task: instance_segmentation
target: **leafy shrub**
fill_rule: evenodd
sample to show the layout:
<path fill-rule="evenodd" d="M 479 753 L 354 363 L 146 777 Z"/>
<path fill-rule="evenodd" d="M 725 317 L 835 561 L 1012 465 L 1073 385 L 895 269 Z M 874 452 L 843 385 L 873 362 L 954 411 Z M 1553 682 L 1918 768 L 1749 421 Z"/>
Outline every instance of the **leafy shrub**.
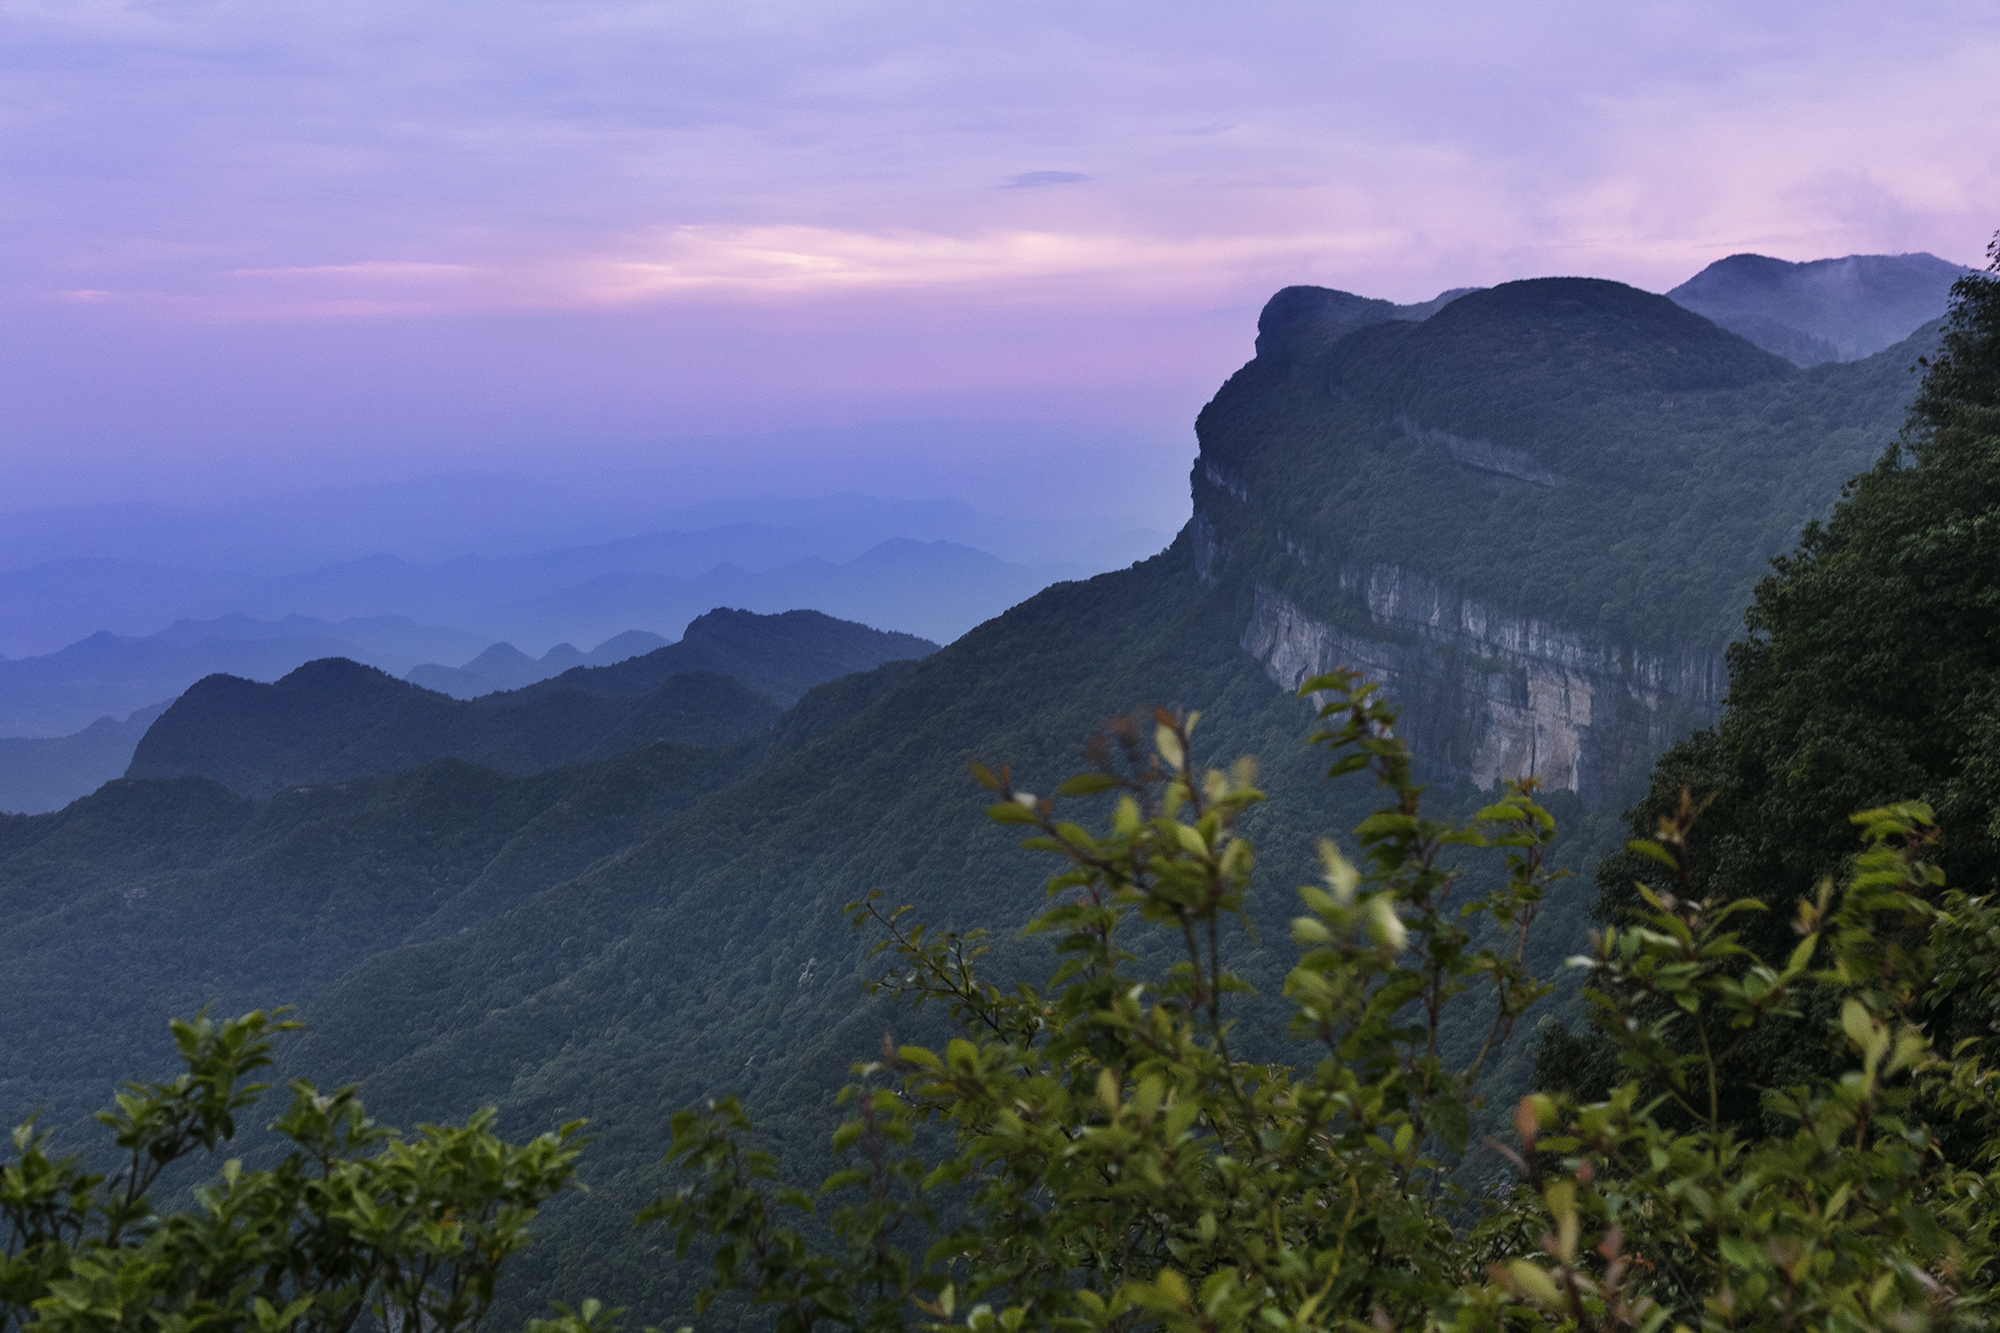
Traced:
<path fill-rule="evenodd" d="M 354 1328 L 474 1333 L 491 1305 L 499 1266 L 523 1246 L 535 1211 L 570 1181 L 579 1149 L 579 1123 L 516 1145 L 494 1136 L 490 1111 L 459 1127 L 425 1126 L 408 1139 L 369 1121 L 352 1087 L 325 1095 L 303 1082 L 293 1083 L 290 1107 L 271 1125 L 293 1148 L 273 1170 L 245 1171 L 240 1160 L 225 1161 L 218 1177 L 194 1189 L 192 1209 L 162 1214 L 153 1205 L 165 1174 L 233 1141 L 239 1117 L 267 1088 L 244 1079 L 270 1063 L 270 1034 L 296 1025 L 253 1013 L 218 1024 L 202 1017 L 172 1025 L 185 1073 L 165 1083 L 131 1084 L 98 1119 L 111 1130 L 121 1165 L 107 1174 L 93 1174 L 76 1158 L 51 1159 L 46 1135 L 27 1123 L 13 1132 L 14 1156 L 0 1171 L 0 1226 L 5 1226 L 5 1257 L 0 1259 L 0 1326 L 75 1333 L 341 1333 Z M 544 1333 L 586 1333 L 604 1312 L 590 1303 L 541 1326 Z"/>

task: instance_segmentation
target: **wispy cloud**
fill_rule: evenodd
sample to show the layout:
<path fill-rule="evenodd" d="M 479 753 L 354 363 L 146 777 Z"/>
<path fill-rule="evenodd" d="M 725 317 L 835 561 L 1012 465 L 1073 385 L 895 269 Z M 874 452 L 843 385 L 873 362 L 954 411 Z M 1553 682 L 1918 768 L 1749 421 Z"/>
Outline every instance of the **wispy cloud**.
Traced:
<path fill-rule="evenodd" d="M 325 313 L 359 313 L 352 301 L 365 292 L 382 305 L 369 314 L 400 305 L 414 313 L 454 306 L 537 309 L 645 304 L 687 297 L 822 298 L 860 292 L 983 294 L 985 300 L 1049 300 L 1035 285 L 1049 280 L 1088 281 L 1094 290 L 1122 285 L 1142 302 L 1165 294 L 1222 293 L 1249 266 L 1278 273 L 1337 251 L 1364 253 L 1392 239 L 1383 235 L 1166 237 L 1104 232 L 1009 231 L 965 236 L 908 230 L 861 231 L 797 226 L 745 227 L 666 228 L 607 255 L 539 258 L 485 265 L 384 262 L 237 270 L 237 276 L 261 278 L 260 293 L 281 283 L 294 313 L 315 301 L 328 302 Z M 243 314 L 235 296 L 223 296 L 219 310 Z"/>
<path fill-rule="evenodd" d="M 1076 184 L 1090 181 L 1093 177 L 1077 172 L 1054 170 L 1039 170 L 1019 174 L 1011 177 L 1005 182 L 1005 188 L 1030 188 Z"/>

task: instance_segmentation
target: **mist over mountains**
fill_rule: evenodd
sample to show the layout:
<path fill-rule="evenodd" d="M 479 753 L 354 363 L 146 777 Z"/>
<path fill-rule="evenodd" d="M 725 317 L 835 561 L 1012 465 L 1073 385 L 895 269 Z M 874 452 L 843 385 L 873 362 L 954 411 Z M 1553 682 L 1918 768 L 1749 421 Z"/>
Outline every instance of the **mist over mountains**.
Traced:
<path fill-rule="evenodd" d="M 461 659 L 481 651 L 490 641 L 481 636 L 429 625 L 398 616 L 351 617 L 338 622 L 295 614 L 267 622 L 236 614 L 207 621 L 179 620 L 153 635 L 135 639 L 101 631 L 52 654 L 0 661 L 0 735 L 51 737 L 76 732 L 102 716 L 123 717 L 138 707 L 169 702 L 196 679 L 219 672 L 268 681 L 315 657 L 343 656 L 398 675 L 434 658 Z"/>
<path fill-rule="evenodd" d="M 1926 253 L 1896 255 L 1857 255 L 1795 264 L 1749 253 L 1721 259 L 1668 293 L 1669 298 L 1771 352 L 1802 366 L 1854 360 L 1885 350 L 1943 311 L 1951 285 L 1969 270 Z"/>
<path fill-rule="evenodd" d="M 507 642 L 495 643 L 457 668 L 432 662 L 420 664 L 404 673 L 404 679 L 428 689 L 460 699 L 469 699 L 490 693 L 517 689 L 579 667 L 605 666 L 667 646 L 669 640 L 647 631 L 631 630 L 612 637 L 586 653 L 566 642 L 557 644 L 538 658 L 529 656 Z"/>
<path fill-rule="evenodd" d="M 875 494 L 851 483 L 868 478 L 851 474 L 822 493 L 799 496 L 773 486 L 768 493 L 685 501 L 672 469 L 661 466 L 568 478 L 503 471 L 458 471 L 345 487 L 289 491 L 204 505 L 153 503 L 50 506 L 9 512 L 0 531 L 0 570 L 71 560 L 130 560 L 178 567 L 266 574 L 295 574 L 380 553 L 427 565 L 467 556 L 498 560 L 694 535 L 676 572 L 691 573 L 724 559 L 758 570 L 813 555 L 841 563 L 888 538 L 958 541 L 1022 564 L 1073 561 L 1104 533 L 1080 533 L 1072 521 L 1020 509 L 1018 499 L 1000 492 L 988 498 L 1008 502 L 999 512 L 948 497 L 914 499 Z M 1113 534 L 1143 527 L 1159 516 L 1138 500 L 1113 497 L 1107 511 Z M 739 442 L 720 439 L 700 444 L 726 456 Z M 731 541 L 726 529 L 748 529 L 747 540 Z M 1173 521 L 1150 526 L 1170 533 Z"/>
<path fill-rule="evenodd" d="M 718 605 L 773 612 L 802 606 L 944 643 L 1050 582 L 1119 567 L 1162 549 L 1168 530 L 1117 525 L 1145 504 L 1107 491 L 1102 525 L 1046 515 L 996 515 L 952 499 L 904 500 L 860 494 L 648 503 L 661 479 L 611 495 L 506 473 L 457 474 L 283 495 L 201 511 L 165 504 L 74 506 L 11 513 L 0 529 L 0 657 L 50 659 L 0 674 L 0 735 L 50 738 L 166 700 L 212 669 L 269 681 L 314 656 L 345 655 L 401 676 L 423 665 L 426 683 L 464 697 L 550 675 L 629 630 L 670 641 L 689 620 Z M 1714 263 L 1667 295 L 1799 366 L 1879 352 L 1937 314 L 1960 267 L 1929 255 L 1855 256 L 1800 264 L 1743 254 Z M 1275 296 L 1260 320 L 1259 355 L 1309 355 L 1365 325 L 1415 324 L 1470 292 L 1461 287 L 1414 306 L 1292 287 Z M 207 623 L 200 637 L 266 642 L 200 654 L 178 669 L 165 666 L 175 621 Z M 357 623 L 386 616 L 457 633 L 452 643 L 392 643 L 363 635 Z M 69 705 L 27 695 L 21 682 L 65 675 L 106 685 L 74 688 Z M 160 656 L 160 669 L 102 671 L 94 664 L 123 652 Z M 501 655 L 457 678 L 478 653 L 503 642 L 528 662 Z M 114 650 L 101 634 L 158 641 L 145 650 Z M 223 628 L 227 618 L 284 625 L 283 630 Z M 967 441 L 984 461 L 992 446 L 973 431 Z"/>
<path fill-rule="evenodd" d="M 144 637 L 175 618 L 212 619 L 234 613 L 268 620 L 294 614 L 333 620 L 389 615 L 442 625 L 539 654 L 557 642 L 594 643 L 634 627 L 669 636 L 694 616 L 721 604 L 773 611 L 808 606 L 945 641 L 1048 583 L 1128 563 L 1160 549 L 1168 534 L 1143 530 L 1080 534 L 1073 561 L 1023 566 L 954 541 L 880 534 L 884 519 L 811 529 L 740 524 L 689 532 L 671 531 L 517 556 L 464 555 L 426 563 L 387 552 L 275 575 L 247 562 L 206 569 L 139 559 L 67 558 L 0 572 L 0 599 L 14 611 L 0 631 L 0 650 L 14 656 L 45 652 L 99 631 Z M 933 531 L 944 521 L 922 505 L 917 531 Z M 460 665 L 440 653 L 425 659 Z"/>
<path fill-rule="evenodd" d="M 126 777 L 51 815 L 0 818 L 0 975 L 17 1044 L 0 1067 L 0 1107 L 74 1123 L 114 1077 L 145 1067 L 166 1015 L 200 1006 L 299 1005 L 308 1028 L 280 1072 L 364 1084 L 372 1111 L 390 1121 L 441 1120 L 496 1104 L 510 1133 L 589 1116 L 591 1193 L 548 1217 L 505 1298 L 510 1319 L 578 1284 L 659 1321 L 681 1317 L 698 1276 L 660 1261 L 624 1223 L 657 1190 L 665 1114 L 704 1097 L 740 1093 L 807 1175 L 825 1153 L 821 1111 L 850 1066 L 914 1020 L 858 995 L 873 966 L 840 907 L 876 888 L 943 927 L 992 929 L 996 976 L 1032 957 L 1014 929 L 1044 902 L 1039 867 L 1008 854 L 964 765 L 1011 762 L 1022 785 L 1043 792 L 1079 767 L 1078 744 L 1106 719 L 1147 705 L 1202 709 L 1205 758 L 1261 755 L 1273 799 L 1249 818 L 1261 865 L 1245 974 L 1268 991 L 1283 975 L 1289 885 L 1315 878 L 1317 836 L 1344 831 L 1374 799 L 1362 785 L 1323 787 L 1295 687 L 1312 673 L 1350 664 L 1384 685 L 1438 800 L 1476 809 L 1500 779 L 1540 774 L 1567 835 L 1558 859 L 1583 871 L 1623 835 L 1615 819 L 1660 751 L 1720 709 L 1724 653 L 1755 579 L 1894 437 L 1936 330 L 1934 313 L 1874 355 L 1803 366 L 1665 297 L 1603 280 L 1563 278 L 1510 283 L 1408 308 L 1313 286 L 1285 288 L 1263 312 L 1255 354 L 1201 412 L 1187 523 L 1167 549 L 1130 567 L 1044 588 L 933 651 L 875 625 L 731 612 L 698 618 L 676 644 L 461 702 L 350 662 L 317 662 L 275 683 L 208 679 L 151 724 Z M 545 606 L 654 596 L 707 577 L 589 568 L 593 546 L 551 556 Z M 1551 895 L 1535 966 L 1547 974 L 1583 945 L 1583 879 Z M 909 537 L 816 569 L 991 568 Z M 469 557 L 462 576 L 391 556 L 383 580 L 478 582 L 520 557 Z M 1497 1057 L 1494 1106 L 1525 1085 L 1533 1035 L 1525 1031 Z M 450 669 L 529 670 L 488 644 Z M 1752 312 L 1790 310 L 1784 284 Z"/>

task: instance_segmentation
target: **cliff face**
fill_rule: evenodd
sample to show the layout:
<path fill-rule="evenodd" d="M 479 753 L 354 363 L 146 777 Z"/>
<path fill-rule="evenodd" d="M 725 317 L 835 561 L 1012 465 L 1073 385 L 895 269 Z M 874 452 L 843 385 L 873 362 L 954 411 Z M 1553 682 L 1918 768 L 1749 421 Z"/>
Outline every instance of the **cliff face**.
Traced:
<path fill-rule="evenodd" d="M 1610 284 L 1553 280 L 1477 292 L 1441 308 L 1383 311 L 1338 299 L 1315 325 L 1306 289 L 1289 289 L 1274 303 L 1281 331 L 1381 316 L 1377 323 L 1316 339 L 1270 337 L 1201 415 L 1189 538 L 1199 579 L 1236 595 L 1242 647 L 1283 690 L 1341 665 L 1363 671 L 1402 709 L 1405 736 L 1435 775 L 1487 785 L 1532 774 L 1597 806 L 1625 804 L 1660 751 L 1718 715 L 1727 683 L 1724 650 L 1766 565 L 1895 432 L 1910 384 L 1887 363 L 1912 349 L 1805 373 L 1661 298 Z"/>
<path fill-rule="evenodd" d="M 1363 593 L 1368 616 L 1359 623 L 1339 624 L 1314 617 L 1262 582 L 1254 583 L 1252 609 L 1240 642 L 1279 687 L 1294 692 L 1304 680 L 1341 666 L 1361 671 L 1404 708 L 1406 737 L 1428 762 L 1485 788 L 1500 779 L 1537 775 L 1552 787 L 1574 789 L 1590 805 L 1619 803 L 1628 787 L 1675 738 L 1714 719 L 1726 677 L 1721 658 L 1714 653 L 1654 654 L 1619 645 L 1595 644 L 1559 625 L 1496 613 L 1491 607 L 1394 565 L 1341 570 L 1341 581 Z"/>

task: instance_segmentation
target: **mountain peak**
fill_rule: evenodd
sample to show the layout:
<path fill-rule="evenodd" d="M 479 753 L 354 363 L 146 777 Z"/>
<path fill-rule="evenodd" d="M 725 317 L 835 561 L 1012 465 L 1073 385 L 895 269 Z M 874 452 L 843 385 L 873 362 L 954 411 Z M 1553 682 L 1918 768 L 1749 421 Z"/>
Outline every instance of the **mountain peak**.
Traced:
<path fill-rule="evenodd" d="M 1433 377 L 1457 365 L 1506 397 L 1574 392 L 1674 392 L 1734 388 L 1795 374 L 1793 367 L 1666 298 L 1617 282 L 1595 278 L 1555 277 L 1508 282 L 1458 298 L 1410 333 L 1400 354 L 1417 362 Z"/>
<path fill-rule="evenodd" d="M 1294 285 L 1282 289 L 1267 302 L 1259 316 L 1255 356 L 1278 361 L 1303 361 L 1324 351 L 1339 339 L 1361 329 L 1393 321 L 1423 321 L 1458 298 L 1480 289 L 1453 288 L 1424 303 L 1401 305 L 1340 290 L 1308 285 Z"/>
<path fill-rule="evenodd" d="M 1882 351 L 1944 313 L 1952 284 L 1970 269 L 1921 252 L 1897 255 L 1855 255 L 1799 263 L 1746 252 L 1719 259 L 1667 294 L 1668 298 L 1798 365 L 1811 365 L 1834 360 L 1855 360 Z"/>
<path fill-rule="evenodd" d="M 466 663 L 464 670 L 487 671 L 497 669 L 509 669 L 532 663 L 534 660 L 510 643 L 503 641 L 490 646 Z"/>
<path fill-rule="evenodd" d="M 418 688 L 375 667 L 365 665 L 344 657 L 328 657 L 306 662 L 275 682 L 277 688 L 323 695 L 361 696 L 371 694 L 403 694 Z"/>

